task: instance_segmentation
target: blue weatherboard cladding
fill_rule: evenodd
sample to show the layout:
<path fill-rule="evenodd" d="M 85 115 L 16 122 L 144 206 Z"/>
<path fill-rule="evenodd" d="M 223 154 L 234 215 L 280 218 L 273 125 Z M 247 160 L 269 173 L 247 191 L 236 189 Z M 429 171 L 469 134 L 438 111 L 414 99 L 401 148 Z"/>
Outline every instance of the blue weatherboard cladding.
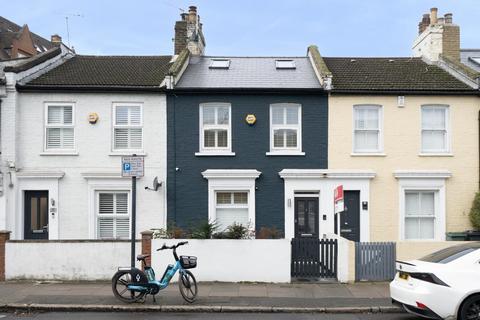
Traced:
<path fill-rule="evenodd" d="M 201 93 L 192 94 L 175 92 L 169 95 L 167 108 L 168 120 L 168 150 L 167 154 L 168 170 L 167 182 L 168 222 L 184 228 L 188 228 L 208 220 L 208 180 L 204 179 L 201 173 L 207 169 L 256 169 L 262 173 L 256 181 L 256 229 L 263 227 L 275 227 L 280 230 L 284 231 L 284 181 L 277 175 L 283 168 L 313 168 L 318 169 L 327 168 L 328 150 L 327 144 L 328 136 L 328 104 L 327 96 L 320 93 L 266 94 L 223 94 Z M 209 102 L 227 102 L 231 104 L 232 116 L 232 150 L 236 155 L 232 157 L 197 157 L 194 153 L 199 151 L 199 104 Z M 271 103 L 298 103 L 302 105 L 302 143 L 305 156 L 265 156 L 270 147 L 269 142 L 270 127 L 269 108 Z M 254 114 L 257 120 L 255 125 L 249 126 L 245 121 L 246 114 Z"/>

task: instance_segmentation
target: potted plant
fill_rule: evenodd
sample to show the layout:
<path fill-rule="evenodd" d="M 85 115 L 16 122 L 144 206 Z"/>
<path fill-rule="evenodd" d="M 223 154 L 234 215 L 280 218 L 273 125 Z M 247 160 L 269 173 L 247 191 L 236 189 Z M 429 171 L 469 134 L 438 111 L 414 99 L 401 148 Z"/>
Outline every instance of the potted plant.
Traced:
<path fill-rule="evenodd" d="M 471 230 L 467 231 L 467 240 L 476 241 L 480 241 L 480 192 L 477 192 L 473 201 L 472 207 L 469 214 L 470 221 L 472 226 L 474 230 Z"/>

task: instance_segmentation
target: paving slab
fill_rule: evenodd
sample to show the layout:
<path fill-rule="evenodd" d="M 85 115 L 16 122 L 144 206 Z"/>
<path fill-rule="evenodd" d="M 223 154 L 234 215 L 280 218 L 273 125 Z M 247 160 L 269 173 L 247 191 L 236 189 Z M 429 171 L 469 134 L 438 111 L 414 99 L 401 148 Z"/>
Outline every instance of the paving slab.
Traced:
<path fill-rule="evenodd" d="M 159 293 L 156 297 L 155 303 L 150 295 L 144 304 L 124 304 L 117 300 L 113 295 L 110 284 L 106 282 L 80 283 L 7 282 L 0 282 L 0 305 L 24 306 L 24 308 L 53 308 L 50 306 L 63 306 L 63 309 L 74 308 L 83 310 L 89 306 L 93 309 L 115 308 L 120 309 L 130 308 L 139 309 L 166 308 L 172 312 L 177 308 L 184 309 L 188 307 L 194 307 L 198 309 L 225 310 L 238 308 L 239 312 L 250 309 L 267 310 L 271 312 L 290 312 L 299 308 L 305 311 L 318 312 L 326 308 L 332 311 L 336 308 L 345 308 L 353 310 L 378 310 L 391 308 L 391 304 L 386 283 L 374 284 L 352 284 L 310 283 L 306 284 L 224 283 L 199 283 L 199 293 L 197 301 L 193 304 L 189 304 L 182 299 L 176 283 Z"/>

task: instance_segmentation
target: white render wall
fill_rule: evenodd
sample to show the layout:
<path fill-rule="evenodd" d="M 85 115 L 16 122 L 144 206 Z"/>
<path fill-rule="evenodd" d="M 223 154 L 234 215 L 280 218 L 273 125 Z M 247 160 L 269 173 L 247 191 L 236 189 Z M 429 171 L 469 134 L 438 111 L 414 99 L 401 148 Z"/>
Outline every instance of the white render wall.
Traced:
<path fill-rule="evenodd" d="M 19 93 L 17 107 L 17 124 L 16 165 L 18 172 L 12 174 L 14 187 L 10 191 L 7 208 L 7 218 L 6 229 L 12 230 L 12 239 L 23 239 L 23 190 L 49 190 L 49 195 L 57 196 L 54 206 L 58 209 L 55 216 L 50 215 L 50 226 L 49 235 L 50 239 L 91 239 L 95 237 L 93 191 L 96 187 L 105 190 L 116 189 L 129 190 L 131 186 L 130 178 L 120 178 L 121 166 L 121 155 L 112 153 L 112 125 L 113 103 L 120 102 L 128 102 L 143 103 L 143 121 L 145 164 L 145 176 L 137 181 L 137 239 L 140 232 L 152 228 L 164 227 L 166 219 L 165 209 L 166 205 L 166 95 L 156 93 Z M 75 141 L 78 155 L 44 155 L 44 142 L 45 102 L 75 102 Z M 155 175 L 164 185 L 156 192 L 144 190 L 144 186 L 151 186 Z M 92 112 L 98 113 L 99 119 L 96 124 L 89 124 L 88 115 Z M 63 177 L 53 179 L 58 180 L 58 190 L 53 190 L 56 184 L 52 182 L 52 171 L 55 177 L 60 172 L 64 172 Z"/>
<path fill-rule="evenodd" d="M 93 241 L 73 242 L 45 241 L 41 242 L 35 241 L 22 241 L 20 242 L 6 242 L 6 261 L 5 272 L 6 280 L 24 280 L 28 279 L 43 280 L 110 280 L 119 267 L 130 267 L 130 241 Z M 140 242 L 136 243 L 136 252 L 140 252 L 141 248 Z"/>
<path fill-rule="evenodd" d="M 157 278 L 161 277 L 167 265 L 175 262 L 171 250 L 155 251 L 165 243 L 169 246 L 186 240 L 190 243 L 177 249 L 177 255 L 197 256 L 198 260 L 197 268 L 191 270 L 198 281 L 247 282 L 261 282 L 284 283 L 290 282 L 291 245 L 289 239 L 261 240 L 229 240 L 225 239 L 207 240 L 199 240 L 189 239 L 185 240 L 173 239 L 153 239 L 152 244 L 152 265 L 155 270 Z M 178 281 L 177 276 L 171 281 Z"/>

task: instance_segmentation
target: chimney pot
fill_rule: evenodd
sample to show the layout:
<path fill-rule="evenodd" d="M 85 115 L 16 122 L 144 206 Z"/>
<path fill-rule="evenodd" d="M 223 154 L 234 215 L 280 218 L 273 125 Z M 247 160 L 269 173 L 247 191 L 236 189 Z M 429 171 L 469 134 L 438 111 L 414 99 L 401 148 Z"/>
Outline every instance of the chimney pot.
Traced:
<path fill-rule="evenodd" d="M 189 6 L 189 13 L 197 13 L 197 7 L 195 6 Z"/>
<path fill-rule="evenodd" d="M 430 11 L 430 23 L 432 24 L 436 24 L 437 22 L 437 20 L 438 8 L 431 8 Z"/>
<path fill-rule="evenodd" d="M 51 42 L 54 44 L 58 44 L 62 43 L 62 37 L 57 34 L 53 34 L 55 35 L 51 35 Z"/>
<path fill-rule="evenodd" d="M 444 15 L 444 18 L 445 24 L 452 24 L 453 22 L 453 15 L 452 13 L 448 13 Z"/>

